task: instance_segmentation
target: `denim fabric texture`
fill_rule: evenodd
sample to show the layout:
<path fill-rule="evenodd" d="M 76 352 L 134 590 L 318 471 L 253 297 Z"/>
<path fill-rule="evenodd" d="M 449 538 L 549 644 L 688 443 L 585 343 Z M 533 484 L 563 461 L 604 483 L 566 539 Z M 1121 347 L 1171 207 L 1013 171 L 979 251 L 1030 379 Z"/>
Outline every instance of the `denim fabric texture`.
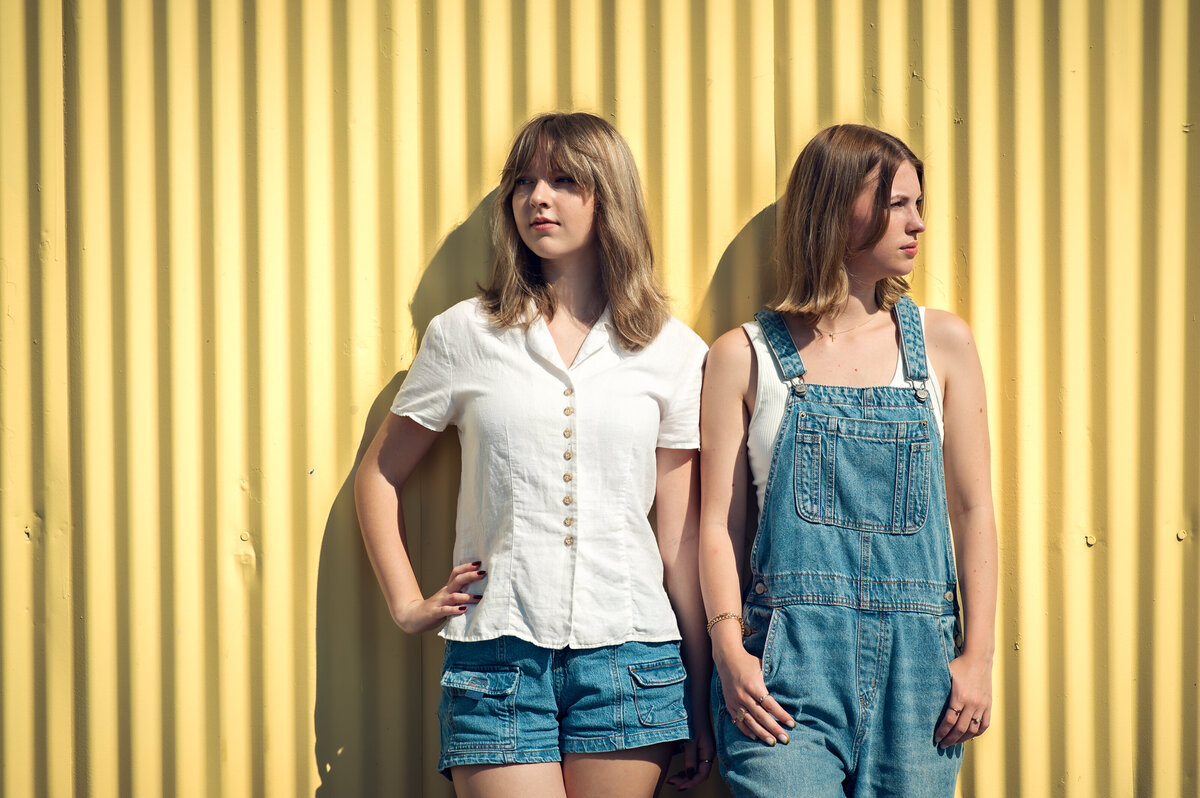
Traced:
<path fill-rule="evenodd" d="M 689 729 L 685 698 L 686 677 L 677 642 L 644 643 L 639 641 L 587 649 L 546 649 L 510 636 L 487 641 L 469 642 L 447 641 L 442 674 L 442 694 L 438 709 L 441 737 L 440 771 L 449 777 L 449 768 L 464 765 L 529 763 L 561 761 L 563 753 L 601 753 L 689 739 Z"/>
<path fill-rule="evenodd" d="M 714 674 L 712 706 L 722 774 L 737 796 L 953 796 L 963 746 L 939 750 L 932 738 L 950 691 L 949 663 L 955 652 L 956 586 L 940 440 L 929 403 L 925 349 L 918 308 L 906 297 L 893 310 L 899 329 L 907 387 L 858 388 L 805 384 L 803 362 L 780 315 L 766 310 L 756 315 L 791 393 L 777 438 L 751 558 L 752 578 L 742 614 L 749 629 L 744 646 L 762 660 L 766 688 L 798 721 L 789 745 L 769 747 L 742 734 L 726 711 L 718 675 Z"/>

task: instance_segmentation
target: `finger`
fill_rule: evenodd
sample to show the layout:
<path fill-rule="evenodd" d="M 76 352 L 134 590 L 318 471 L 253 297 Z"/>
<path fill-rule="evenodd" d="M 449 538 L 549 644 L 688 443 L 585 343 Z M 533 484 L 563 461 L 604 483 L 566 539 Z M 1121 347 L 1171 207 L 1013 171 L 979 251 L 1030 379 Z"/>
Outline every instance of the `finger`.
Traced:
<path fill-rule="evenodd" d="M 481 595 L 462 592 L 452 593 L 447 596 L 447 603 L 472 605 L 477 603 L 484 597 Z"/>
<path fill-rule="evenodd" d="M 481 569 L 464 572 L 453 576 L 448 582 L 446 586 L 449 591 L 456 592 L 460 592 L 464 591 L 465 587 L 486 578 L 488 571 Z"/>
<path fill-rule="evenodd" d="M 789 728 L 794 728 L 796 724 L 794 718 L 778 702 L 773 696 L 766 694 L 765 698 L 759 701 L 760 706 L 767 712 L 780 724 Z"/>
<path fill-rule="evenodd" d="M 770 737 L 770 741 L 763 740 L 769 744 L 776 742 L 786 744 L 790 743 L 790 738 L 786 729 L 779 723 L 775 717 L 760 707 L 752 711 L 753 716 L 756 723 L 762 729 L 764 733 Z"/>
<path fill-rule="evenodd" d="M 758 724 L 775 738 L 777 742 L 787 744 L 790 740 L 787 732 L 783 727 L 795 728 L 795 721 L 791 717 L 773 697 L 764 689 L 751 700 L 757 705 L 753 710 Z"/>
<path fill-rule="evenodd" d="M 955 745 L 968 739 L 973 736 L 979 724 L 975 720 L 978 716 L 974 714 L 975 710 L 965 706 L 957 721 L 949 732 L 938 743 L 940 748 L 945 748 Z"/>
<path fill-rule="evenodd" d="M 697 745 L 695 741 L 689 741 L 683 746 L 684 760 L 684 768 L 669 778 L 666 782 L 681 790 L 686 790 L 692 785 L 696 770 L 698 756 L 697 751 Z"/>
<path fill-rule="evenodd" d="M 464 573 L 477 571 L 482 565 L 482 561 L 473 561 L 458 564 L 453 567 L 450 573 L 450 577 L 451 579 Z"/>
<path fill-rule="evenodd" d="M 726 704 L 726 708 L 730 722 L 744 735 L 752 739 L 756 736 L 748 728 L 753 719 L 744 708 L 736 706 L 732 707 Z"/>
<path fill-rule="evenodd" d="M 937 727 L 934 736 L 935 742 L 940 743 L 952 730 L 959 720 L 962 714 L 962 708 L 956 708 L 952 706 L 946 709 L 941 721 Z"/>
<path fill-rule="evenodd" d="M 700 784 L 707 779 L 711 772 L 712 766 L 712 762 L 708 760 L 702 760 L 697 763 L 696 768 L 691 771 L 683 771 L 671 777 L 667 782 L 681 791 L 687 790 Z"/>
<path fill-rule="evenodd" d="M 752 732 L 752 737 L 769 746 L 774 746 L 780 741 L 778 735 L 772 732 L 767 726 L 768 723 L 777 726 L 773 721 L 765 721 L 760 715 L 752 711 L 747 713 L 745 720 L 742 725 L 747 731 Z M 786 735 L 780 729 L 780 734 L 786 738 Z"/>
<path fill-rule="evenodd" d="M 756 739 L 769 746 L 775 745 L 778 737 L 765 727 L 766 720 L 756 713 L 766 714 L 756 708 L 746 708 L 745 714 L 741 716 L 741 722 L 736 724 L 744 735 L 752 739 Z M 738 719 L 738 714 L 734 713 L 734 719 Z"/>
<path fill-rule="evenodd" d="M 989 719 L 986 710 L 975 710 L 975 712 L 968 728 L 968 734 L 970 739 L 977 737 L 984 733 L 988 727 Z"/>

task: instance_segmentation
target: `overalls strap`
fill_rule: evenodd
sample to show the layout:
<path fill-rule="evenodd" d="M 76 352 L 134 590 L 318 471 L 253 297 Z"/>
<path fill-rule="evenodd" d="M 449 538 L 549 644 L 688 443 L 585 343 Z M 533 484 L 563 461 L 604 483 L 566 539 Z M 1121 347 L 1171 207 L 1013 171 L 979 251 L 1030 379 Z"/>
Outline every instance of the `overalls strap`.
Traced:
<path fill-rule="evenodd" d="M 791 382 L 802 378 L 806 370 L 783 318 L 776 310 L 763 309 L 754 315 L 763 330 L 768 346 L 785 382 Z"/>
<path fill-rule="evenodd" d="M 914 302 L 907 296 L 903 296 L 896 302 L 895 311 L 901 334 L 901 351 L 906 380 L 914 384 L 927 382 L 928 378 L 927 362 L 920 313 Z"/>

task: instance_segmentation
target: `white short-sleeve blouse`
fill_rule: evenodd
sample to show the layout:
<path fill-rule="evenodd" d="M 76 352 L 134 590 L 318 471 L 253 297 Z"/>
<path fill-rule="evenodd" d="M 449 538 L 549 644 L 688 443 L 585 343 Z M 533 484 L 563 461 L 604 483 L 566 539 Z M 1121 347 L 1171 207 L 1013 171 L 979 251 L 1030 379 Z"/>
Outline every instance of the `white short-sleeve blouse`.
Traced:
<path fill-rule="evenodd" d="M 451 641 L 479 641 L 509 634 L 548 648 L 601 646 L 629 641 L 677 640 L 681 637 L 663 585 L 663 565 L 647 516 L 656 495 L 656 448 L 698 449 L 699 398 L 706 344 L 682 322 L 671 318 L 653 342 L 636 353 L 623 350 L 612 332 L 608 310 L 593 326 L 571 366 L 564 365 L 543 318 L 527 329 L 495 327 L 476 298 L 459 303 L 433 319 L 391 410 L 435 431 L 456 425 L 462 450 L 462 470 L 457 509 L 454 563 L 481 561 L 489 576 L 472 591 L 482 590 L 483 599 L 461 616 L 451 617 L 440 634 Z"/>

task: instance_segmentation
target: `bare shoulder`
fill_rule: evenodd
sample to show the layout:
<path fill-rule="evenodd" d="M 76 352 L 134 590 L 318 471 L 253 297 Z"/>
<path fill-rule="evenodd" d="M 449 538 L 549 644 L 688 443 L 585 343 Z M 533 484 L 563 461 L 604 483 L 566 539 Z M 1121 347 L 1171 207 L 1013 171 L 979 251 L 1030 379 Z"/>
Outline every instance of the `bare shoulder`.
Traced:
<path fill-rule="evenodd" d="M 717 373 L 722 376 L 748 376 L 753 362 L 753 348 L 744 328 L 738 327 L 723 334 L 715 341 L 710 349 L 705 373 Z"/>
<path fill-rule="evenodd" d="M 975 348 L 974 339 L 970 328 L 966 321 L 951 312 L 930 308 L 925 311 L 925 326 L 926 336 L 931 346 L 951 350 L 964 347 Z"/>
<path fill-rule="evenodd" d="M 952 382 L 961 385 L 964 381 L 982 384 L 981 364 L 975 339 L 967 322 L 954 314 L 943 310 L 927 309 L 925 316 L 925 330 L 929 353 L 934 369 L 948 390 Z"/>

